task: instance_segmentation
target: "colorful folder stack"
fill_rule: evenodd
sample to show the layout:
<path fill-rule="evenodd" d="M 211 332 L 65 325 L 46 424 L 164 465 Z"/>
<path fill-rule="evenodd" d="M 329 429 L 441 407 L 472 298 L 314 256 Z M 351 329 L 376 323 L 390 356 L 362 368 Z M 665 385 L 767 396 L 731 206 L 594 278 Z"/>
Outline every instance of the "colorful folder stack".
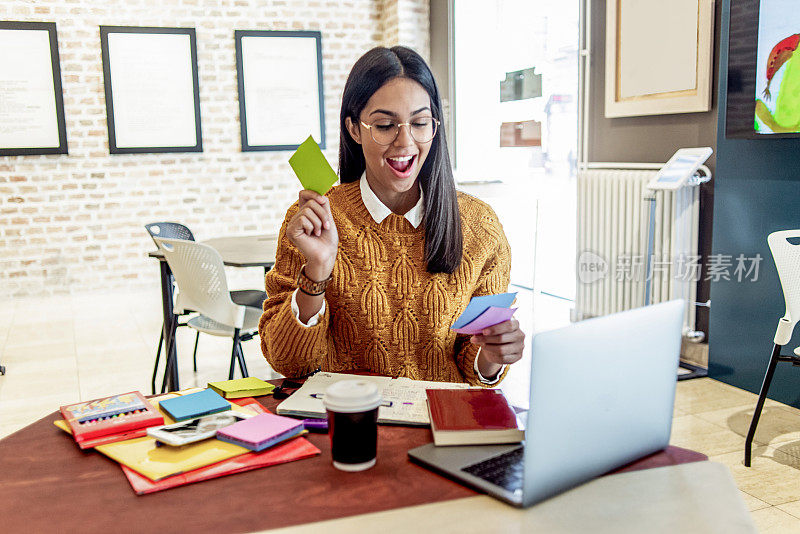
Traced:
<path fill-rule="evenodd" d="M 213 438 L 177 447 L 165 445 L 146 435 L 146 427 L 96 438 L 92 446 L 102 453 L 120 464 L 129 482 L 137 494 L 145 494 L 200 481 L 309 457 L 320 454 L 320 450 L 305 439 L 297 436 L 303 433 L 302 421 L 280 417 L 300 426 L 300 432 L 293 433 L 281 431 L 284 435 L 282 439 L 272 439 L 271 445 L 265 444 L 254 452 L 240 445 Z M 195 388 L 150 399 L 148 404 L 152 406 L 158 424 L 172 424 L 178 419 L 185 420 L 209 413 L 231 410 L 251 416 L 240 423 L 259 418 L 262 414 L 273 417 L 258 402 L 251 398 L 238 399 L 235 403 L 225 400 L 212 390 L 202 390 Z M 59 420 L 54 423 L 65 432 L 72 433 L 70 425 L 64 420 Z M 268 426 L 275 425 L 272 420 Z"/>

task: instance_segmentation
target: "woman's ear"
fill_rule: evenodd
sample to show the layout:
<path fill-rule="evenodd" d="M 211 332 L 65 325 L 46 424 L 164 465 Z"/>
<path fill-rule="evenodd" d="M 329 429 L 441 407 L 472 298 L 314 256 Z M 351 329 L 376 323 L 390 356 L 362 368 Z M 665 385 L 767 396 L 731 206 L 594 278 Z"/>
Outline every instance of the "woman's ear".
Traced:
<path fill-rule="evenodd" d="M 357 144 L 361 144 L 360 129 L 352 120 L 350 117 L 346 117 L 345 122 L 346 127 L 350 135 Z"/>

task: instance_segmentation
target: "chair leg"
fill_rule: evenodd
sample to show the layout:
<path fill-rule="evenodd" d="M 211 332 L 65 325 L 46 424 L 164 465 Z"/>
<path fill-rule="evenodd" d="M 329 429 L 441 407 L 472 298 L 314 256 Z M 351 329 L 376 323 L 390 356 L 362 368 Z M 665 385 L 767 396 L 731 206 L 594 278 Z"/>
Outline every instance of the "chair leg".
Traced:
<path fill-rule="evenodd" d="M 165 367 L 161 385 L 161 389 L 160 393 L 163 394 L 166 392 L 168 379 L 170 375 L 171 371 L 172 363 L 167 350 L 165 357 Z M 166 346 L 165 349 L 166 352 Z"/>
<path fill-rule="evenodd" d="M 177 326 L 177 318 L 172 326 L 168 336 L 165 341 L 165 360 L 166 362 L 164 376 L 162 383 L 161 393 L 165 393 L 166 390 L 175 391 L 179 389 L 177 367 L 177 353 L 174 359 L 171 356 L 175 350 L 177 334 L 176 330 Z"/>
<path fill-rule="evenodd" d="M 770 361 L 762 383 L 758 401 L 754 412 L 745 442 L 745 450 L 744 465 L 750 468 L 751 462 L 751 454 L 752 444 L 758 423 L 768 392 L 773 375 L 780 356 L 781 346 L 776 344 L 773 349 Z"/>
<path fill-rule="evenodd" d="M 232 349 L 229 371 L 228 379 L 232 380 L 234 376 L 235 364 L 237 360 L 237 346 L 239 342 L 240 329 L 236 328 L 234 331 Z"/>
<path fill-rule="evenodd" d="M 196 357 L 200 331 L 198 330 L 196 334 L 196 338 L 195 343 L 193 355 L 193 368 L 194 372 L 197 372 L 197 361 Z"/>
<path fill-rule="evenodd" d="M 156 382 L 158 366 L 160 358 L 162 344 L 163 342 L 163 327 L 162 327 L 158 343 L 157 352 L 151 382 L 151 392 L 154 396 L 156 393 Z"/>
<path fill-rule="evenodd" d="M 240 340 L 237 344 L 237 358 L 238 356 L 240 370 L 243 378 L 247 378 L 249 376 L 246 364 L 243 353 L 242 345 Z"/>

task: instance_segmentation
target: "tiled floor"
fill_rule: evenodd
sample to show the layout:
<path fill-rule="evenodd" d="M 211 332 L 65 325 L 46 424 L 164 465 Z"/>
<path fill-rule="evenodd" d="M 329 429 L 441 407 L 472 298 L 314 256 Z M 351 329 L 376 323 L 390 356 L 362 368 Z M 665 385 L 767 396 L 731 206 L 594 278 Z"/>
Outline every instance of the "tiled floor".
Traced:
<path fill-rule="evenodd" d="M 67 403 L 133 389 L 149 392 L 152 367 L 160 323 L 160 307 L 157 287 L 150 292 L 80 297 L 56 297 L 5 302 L 0 310 L 0 362 L 7 367 L 7 375 L 0 377 L 0 436 L 6 436 Z M 742 465 L 743 445 L 756 397 L 748 392 L 707 378 L 678 382 L 671 443 L 698 451 L 729 467 L 761 532 L 800 532 L 800 410 L 768 400 L 756 437 L 753 466 L 747 469 Z M 230 340 L 202 335 L 198 355 L 198 373 L 192 372 L 191 351 L 194 334 L 182 328 L 179 339 L 181 387 L 205 385 L 208 380 L 225 378 L 230 350 Z M 555 299 L 537 303 L 537 330 L 555 326 L 553 317 L 564 316 L 565 305 Z M 251 375 L 267 378 L 273 376 L 262 357 L 256 340 L 243 344 Z M 527 377 L 523 363 L 515 365 L 504 387 L 513 401 L 526 396 Z M 522 303 L 527 309 L 530 298 L 521 293 Z"/>

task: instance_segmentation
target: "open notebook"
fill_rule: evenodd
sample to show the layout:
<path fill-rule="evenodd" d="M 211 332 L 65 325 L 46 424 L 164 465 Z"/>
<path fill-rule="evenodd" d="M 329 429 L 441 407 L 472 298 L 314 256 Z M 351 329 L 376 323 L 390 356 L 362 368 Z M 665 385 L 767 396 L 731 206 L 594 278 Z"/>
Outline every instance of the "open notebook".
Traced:
<path fill-rule="evenodd" d="M 374 382 L 378 387 L 383 399 L 383 404 L 379 409 L 378 423 L 386 423 L 428 426 L 430 422 L 426 400 L 425 389 L 470 389 L 469 384 L 457 383 L 413 380 L 405 377 L 397 378 L 378 376 L 368 376 L 323 372 L 319 372 L 308 379 L 303 386 L 278 406 L 276 411 L 280 415 L 291 415 L 305 417 L 326 417 L 326 411 L 322 400 L 327 387 L 338 381 L 346 379 L 358 379 Z"/>

